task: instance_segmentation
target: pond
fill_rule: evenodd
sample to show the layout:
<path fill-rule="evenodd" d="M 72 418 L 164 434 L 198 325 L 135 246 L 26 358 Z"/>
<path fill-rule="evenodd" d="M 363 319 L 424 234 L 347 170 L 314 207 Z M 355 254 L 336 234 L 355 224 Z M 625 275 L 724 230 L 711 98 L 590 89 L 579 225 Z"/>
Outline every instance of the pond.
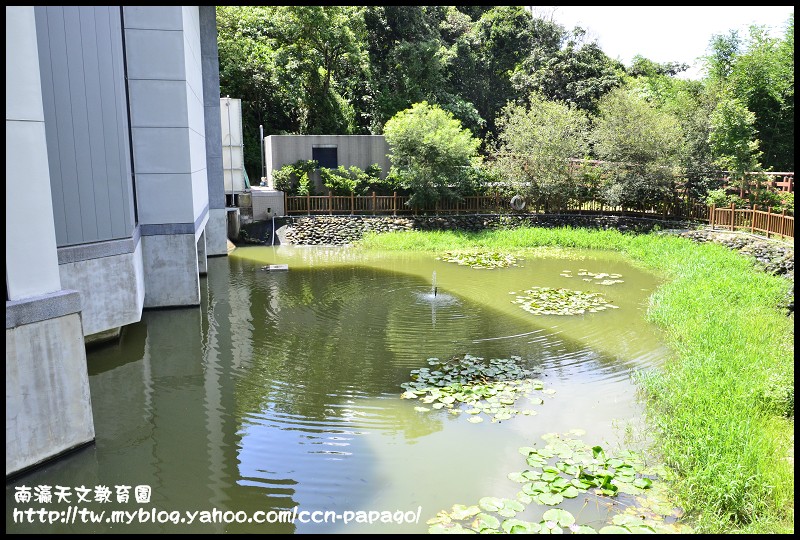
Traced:
<path fill-rule="evenodd" d="M 239 248 L 228 257 L 209 259 L 208 275 L 201 280 L 201 308 L 145 311 L 141 322 L 125 328 L 121 341 L 87 352 L 97 443 L 6 484 L 8 532 L 426 532 L 426 521 L 456 503 L 473 505 L 483 496 L 512 497 L 520 489 L 506 475 L 526 468 L 517 448 L 539 444 L 543 434 L 582 428 L 584 441 L 610 448 L 632 445 L 641 434 L 642 410 L 630 372 L 658 365 L 668 354 L 657 329 L 644 320 L 648 299 L 659 281 L 612 252 L 566 250 L 519 260 L 516 266 L 480 270 L 420 253 L 360 251 L 349 248 L 280 246 Z M 444 409 L 420 411 L 418 400 L 400 398 L 413 370 L 427 366 L 430 358 L 448 359 L 466 355 L 495 360 L 517 357 L 519 365 L 536 373 L 546 392 L 530 416 L 520 414 L 504 421 L 473 423 Z M 153 523 L 152 513 L 126 524 L 13 524 L 12 507 L 66 511 L 66 503 L 16 505 L 13 494 L 17 486 L 71 486 L 71 506 L 101 511 L 125 510 L 254 512 L 297 508 L 301 511 L 387 511 L 419 514 L 419 523 L 177 523 Z M 619 309 L 568 316 L 531 314 L 513 300 L 531 287 L 561 287 L 602 294 Z M 598 527 L 607 521 L 610 510 L 579 498 L 564 502 L 580 521 Z M 114 492 L 117 485 L 151 487 L 150 503 L 119 503 Z M 75 490 L 82 485 L 96 493 L 96 486 L 110 486 L 111 502 L 76 502 Z M 531 506 L 525 515 L 536 520 L 547 507 Z M 265 271 L 264 265 L 288 264 L 288 271 Z M 617 277 L 604 285 L 604 274 Z"/>

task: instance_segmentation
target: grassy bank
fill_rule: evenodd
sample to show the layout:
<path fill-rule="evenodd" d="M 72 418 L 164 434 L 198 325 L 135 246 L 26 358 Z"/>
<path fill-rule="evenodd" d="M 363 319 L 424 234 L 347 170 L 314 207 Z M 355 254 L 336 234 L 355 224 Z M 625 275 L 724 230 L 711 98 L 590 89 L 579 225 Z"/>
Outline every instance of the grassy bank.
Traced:
<path fill-rule="evenodd" d="M 674 354 L 661 371 L 637 374 L 637 381 L 647 398 L 649 426 L 657 430 L 660 454 L 676 475 L 674 494 L 701 532 L 794 532 L 794 467 L 786 458 L 793 447 L 793 417 L 794 399 L 793 320 L 778 308 L 787 288 L 786 280 L 756 271 L 747 259 L 717 244 L 698 244 L 683 238 L 666 235 L 630 235 L 611 230 L 521 228 L 477 233 L 411 231 L 364 237 L 360 245 L 373 249 L 438 251 L 481 247 L 514 252 L 548 245 L 621 251 L 635 264 L 664 276 L 666 282 L 651 297 L 647 317 L 664 329 Z"/>

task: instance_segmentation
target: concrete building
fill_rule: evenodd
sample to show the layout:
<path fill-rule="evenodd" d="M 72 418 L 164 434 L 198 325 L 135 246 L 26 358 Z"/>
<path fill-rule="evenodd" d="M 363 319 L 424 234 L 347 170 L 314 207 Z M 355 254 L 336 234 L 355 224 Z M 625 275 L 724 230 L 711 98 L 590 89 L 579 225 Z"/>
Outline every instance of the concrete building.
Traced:
<path fill-rule="evenodd" d="M 140 320 L 143 309 L 200 305 L 200 276 L 206 273 L 207 256 L 227 255 L 226 213 L 222 166 L 219 81 L 215 8 L 211 6 L 120 7 L 116 6 L 6 6 L 6 403 L 7 477 L 94 439 L 84 343 L 120 334 L 120 328 Z"/>
<path fill-rule="evenodd" d="M 354 166 L 365 169 L 376 162 L 382 169 L 382 179 L 388 172 L 391 164 L 388 158 L 389 148 L 384 135 L 271 135 L 264 138 L 264 154 L 268 187 L 274 188 L 272 172 L 287 164 L 292 164 L 299 160 L 317 160 L 320 167 L 336 168 L 340 165 L 347 167 Z M 311 178 L 320 192 L 325 192 L 320 177 L 316 171 Z"/>

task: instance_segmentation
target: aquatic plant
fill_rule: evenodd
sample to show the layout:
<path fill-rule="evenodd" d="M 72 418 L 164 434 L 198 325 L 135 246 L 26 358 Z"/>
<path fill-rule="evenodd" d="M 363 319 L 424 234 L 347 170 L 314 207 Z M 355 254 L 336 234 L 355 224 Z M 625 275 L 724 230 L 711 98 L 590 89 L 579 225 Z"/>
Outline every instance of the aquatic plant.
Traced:
<path fill-rule="evenodd" d="M 603 272 L 597 273 L 590 272 L 585 269 L 579 269 L 576 274 L 577 276 L 581 276 L 583 281 L 595 283 L 601 285 L 613 285 L 617 283 L 622 283 L 625 281 L 618 278 L 622 278 L 621 274 L 613 273 L 607 273 Z M 560 276 L 570 278 L 574 277 L 569 269 L 563 270 Z"/>
<path fill-rule="evenodd" d="M 648 467 L 640 454 L 625 449 L 616 456 L 608 455 L 602 447 L 589 445 L 577 438 L 586 432 L 577 429 L 565 434 L 549 433 L 542 436 L 548 443 L 543 448 L 523 447 L 518 450 L 525 458 L 527 467 L 524 471 L 508 473 L 508 479 L 523 485 L 515 498 L 483 497 L 474 505 L 455 504 L 450 511 L 441 511 L 427 522 L 431 533 L 475 532 L 484 533 L 534 533 L 557 534 L 566 532 L 579 533 L 629 533 L 692 532 L 688 525 L 665 522 L 665 518 L 674 518 L 682 514 L 681 509 L 673 507 L 667 500 L 664 489 L 654 489 L 654 479 L 658 478 L 659 470 Z M 628 500 L 637 503 L 616 503 L 622 510 L 613 516 L 610 523 L 603 526 L 598 531 L 589 525 L 577 523 L 578 518 L 568 511 L 560 508 L 546 510 L 539 521 L 526 521 L 518 517 L 531 504 L 556 506 L 566 499 L 574 499 L 582 493 L 602 499 L 615 499 L 619 493 L 629 494 Z"/>
<path fill-rule="evenodd" d="M 485 359 L 466 354 L 462 357 L 457 356 L 443 362 L 437 358 L 428 359 L 429 367 L 411 370 L 411 381 L 401 385 L 405 390 L 400 397 L 404 399 L 417 399 L 431 407 L 418 406 L 414 409 L 420 412 L 426 412 L 432 409 L 447 409 L 449 413 L 456 415 L 463 413 L 469 415 L 468 422 L 479 423 L 483 421 L 482 413 L 494 422 L 508 420 L 517 415 L 536 415 L 536 411 L 532 409 L 519 409 L 514 407 L 520 398 L 526 397 L 531 405 L 543 404 L 543 399 L 531 395 L 533 391 L 541 390 L 546 393 L 543 382 L 532 377 L 535 373 L 520 366 L 521 357 L 512 356 L 508 359 Z"/>
<path fill-rule="evenodd" d="M 511 303 L 520 304 L 523 309 L 535 315 L 573 315 L 598 312 L 610 308 L 615 309 L 619 307 L 612 304 L 600 293 L 591 293 L 563 288 L 539 287 L 525 290 L 523 295 L 519 295 Z M 517 294 L 515 291 L 509 294 Z"/>
<path fill-rule="evenodd" d="M 517 266 L 518 258 L 510 254 L 501 252 L 491 251 L 483 251 L 479 252 L 447 252 L 438 257 L 437 260 L 442 260 L 446 262 L 452 262 L 478 269 L 490 269 Z"/>

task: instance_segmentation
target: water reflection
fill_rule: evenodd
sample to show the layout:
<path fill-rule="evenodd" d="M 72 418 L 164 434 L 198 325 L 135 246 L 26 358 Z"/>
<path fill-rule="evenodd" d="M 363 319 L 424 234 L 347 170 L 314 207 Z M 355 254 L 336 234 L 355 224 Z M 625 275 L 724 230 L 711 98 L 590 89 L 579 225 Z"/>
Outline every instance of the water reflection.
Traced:
<path fill-rule="evenodd" d="M 583 427 L 595 443 L 615 438 L 611 423 L 636 419 L 641 415 L 628 375 L 631 368 L 655 363 L 664 355 L 655 332 L 642 319 L 640 309 L 656 281 L 615 259 L 596 262 L 626 275 L 626 286 L 613 290 L 620 311 L 581 319 L 533 318 L 510 304 L 508 292 L 536 283 L 556 283 L 565 261 L 540 261 L 526 268 L 480 271 L 438 263 L 438 284 L 448 284 L 431 296 L 432 258 L 406 255 L 356 257 L 346 251 L 281 248 L 244 250 L 237 256 L 209 260 L 208 276 L 201 281 L 202 307 L 146 311 L 141 322 L 126 328 L 119 343 L 89 351 L 88 357 L 97 444 L 6 485 L 8 532 L 233 532 L 426 531 L 425 520 L 441 509 L 508 489 L 506 473 L 519 467 L 516 448 L 547 432 Z M 422 523 L 412 526 L 335 527 L 319 524 L 42 524 L 36 526 L 12 523 L 15 486 L 56 485 L 71 486 L 150 485 L 154 493 L 148 507 L 166 510 L 264 511 L 297 507 L 308 510 L 411 510 L 423 506 Z M 419 413 L 411 402 L 399 399 L 400 384 L 430 357 L 448 358 L 467 353 L 488 358 L 518 355 L 557 392 L 544 403 L 538 415 L 496 424 L 474 425 L 440 411 Z M 144 505 L 87 503 L 87 507 L 98 510 L 136 509 Z M 264 264 L 290 264 L 289 272 L 263 272 Z M 54 502 L 48 509 L 64 509 Z"/>

